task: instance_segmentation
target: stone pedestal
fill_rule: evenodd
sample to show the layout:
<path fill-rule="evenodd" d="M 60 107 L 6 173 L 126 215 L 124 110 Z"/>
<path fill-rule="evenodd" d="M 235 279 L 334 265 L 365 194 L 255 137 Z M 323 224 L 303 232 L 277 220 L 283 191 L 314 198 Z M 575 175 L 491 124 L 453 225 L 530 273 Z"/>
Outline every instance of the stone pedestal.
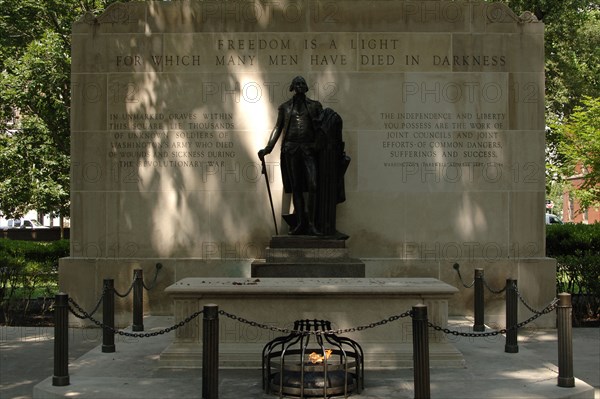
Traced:
<path fill-rule="evenodd" d="M 391 278 L 384 279 L 370 278 L 255 278 L 247 279 L 225 278 L 186 278 L 166 288 L 166 292 L 173 300 L 176 323 L 181 321 L 210 303 L 218 304 L 220 310 L 248 321 L 238 320 L 219 314 L 220 335 L 219 340 L 220 368 L 260 368 L 262 347 L 269 341 L 285 333 L 262 328 L 249 322 L 256 322 L 262 325 L 292 329 L 294 320 L 305 319 L 322 319 L 331 321 L 333 329 L 348 329 L 353 331 L 343 335 L 356 341 L 363 347 L 366 368 L 412 368 L 412 321 L 410 316 L 376 326 L 371 324 L 410 311 L 415 304 L 423 303 L 428 306 L 429 321 L 444 328 L 447 324 L 448 299 L 459 290 L 434 278 Z M 174 368 L 201 367 L 202 357 L 202 317 L 198 318 L 176 330 L 175 341 L 160 355 L 161 366 Z M 430 344 L 430 361 L 433 367 L 464 367 L 464 361 L 461 353 L 447 340 L 444 334 L 431 330 L 429 338 Z M 368 327 L 355 330 L 359 326 Z"/>
<path fill-rule="evenodd" d="M 345 244 L 345 240 L 324 238 L 308 236 L 273 236 L 265 252 L 266 259 L 256 259 L 251 266 L 251 277 L 301 277 L 305 278 L 312 277 L 345 277 L 360 278 L 365 277 L 365 264 L 359 259 L 351 258 Z"/>

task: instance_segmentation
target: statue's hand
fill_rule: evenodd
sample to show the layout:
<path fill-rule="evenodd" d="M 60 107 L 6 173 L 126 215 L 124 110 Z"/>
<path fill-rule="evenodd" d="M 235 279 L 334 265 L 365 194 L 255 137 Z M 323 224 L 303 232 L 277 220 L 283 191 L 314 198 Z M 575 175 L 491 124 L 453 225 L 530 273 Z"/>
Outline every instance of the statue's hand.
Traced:
<path fill-rule="evenodd" d="M 271 149 L 267 147 L 266 148 L 259 150 L 258 155 L 259 159 L 262 161 L 266 155 L 268 155 L 271 151 Z"/>

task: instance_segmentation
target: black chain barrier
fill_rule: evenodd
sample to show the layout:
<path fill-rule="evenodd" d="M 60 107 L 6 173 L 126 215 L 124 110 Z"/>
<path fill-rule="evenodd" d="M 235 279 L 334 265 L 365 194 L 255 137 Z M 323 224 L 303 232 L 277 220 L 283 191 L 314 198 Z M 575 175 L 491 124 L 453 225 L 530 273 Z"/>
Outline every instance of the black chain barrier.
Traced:
<path fill-rule="evenodd" d="M 395 315 L 382 320 L 365 325 L 343 329 L 321 331 L 317 330 L 313 331 L 300 330 L 296 330 L 269 325 L 249 320 L 223 310 L 219 310 L 219 314 L 235 321 L 257 328 L 285 334 L 304 335 L 340 335 L 375 328 L 398 320 L 409 316 L 412 317 L 412 311 L 407 311 L 398 315 Z M 93 314 L 97 309 L 105 293 L 103 295 L 91 314 L 87 312 L 70 297 L 68 302 L 76 308 L 76 311 L 69 305 L 69 311 L 76 317 L 82 319 L 88 319 L 101 328 L 106 328 L 116 334 L 129 337 L 142 338 L 153 337 L 165 334 L 184 326 L 202 314 L 203 310 L 198 311 L 192 314 L 180 322 L 170 327 L 157 331 L 149 333 L 132 333 L 116 329 L 101 322 L 93 318 Z M 521 328 L 542 316 L 551 312 L 556 309 L 559 300 L 556 298 L 540 312 L 527 307 L 535 314 L 526 320 L 515 325 L 502 329 L 488 332 L 478 333 L 471 332 L 467 333 L 449 329 L 438 326 L 428 321 L 429 327 L 449 335 L 467 337 L 472 338 L 497 336 Z"/>
<path fill-rule="evenodd" d="M 115 334 L 128 337 L 137 338 L 147 338 L 165 334 L 184 326 L 203 313 L 203 309 L 192 314 L 182 321 L 164 329 L 158 331 L 146 333 L 133 333 L 121 330 L 108 326 L 94 318 L 89 314 L 71 298 L 69 298 L 69 303 L 82 313 L 78 314 L 69 306 L 69 311 L 76 317 L 82 319 L 88 319 L 97 326 L 103 329 L 107 329 Z"/>
<path fill-rule="evenodd" d="M 155 286 L 157 281 L 159 271 L 160 271 L 163 265 L 161 263 L 157 263 L 155 269 L 155 274 L 152 282 L 148 287 L 142 279 L 142 286 L 148 291 L 152 290 Z"/>
<path fill-rule="evenodd" d="M 494 289 L 490 287 L 485 279 L 485 277 L 482 277 L 482 280 L 484 285 L 491 293 L 496 294 L 500 294 L 504 292 L 507 288 L 507 287 L 506 283 L 505 285 L 502 289 L 498 290 L 494 290 Z"/>
<path fill-rule="evenodd" d="M 574 387 L 574 380 L 572 369 L 572 352 L 570 338 L 570 319 L 571 303 L 569 294 L 561 294 L 540 312 L 534 311 L 528 306 L 535 314 L 526 320 L 504 329 L 481 333 L 466 333 L 441 327 L 427 321 L 427 305 L 414 305 L 412 310 L 372 323 L 351 328 L 321 331 L 315 330 L 311 331 L 286 329 L 249 320 L 222 310 L 218 310 L 217 305 L 208 305 L 172 326 L 161 330 L 147 333 L 134 333 L 116 329 L 97 320 L 66 294 L 56 294 L 57 306 L 56 325 L 61 327 L 55 330 L 55 357 L 53 386 L 62 386 L 69 385 L 68 365 L 68 339 L 66 335 L 69 311 L 77 317 L 89 319 L 104 331 L 104 337 L 108 336 L 112 339 L 114 334 L 136 338 L 148 338 L 165 334 L 184 326 L 204 313 L 203 328 L 204 334 L 203 345 L 202 382 L 203 397 L 218 397 L 218 314 L 239 322 L 261 329 L 300 336 L 317 335 L 331 335 L 342 334 L 375 328 L 409 316 L 413 319 L 413 337 L 415 393 L 423 392 L 415 397 L 430 397 L 429 361 L 428 338 L 427 329 L 430 328 L 450 335 L 466 337 L 488 337 L 506 334 L 508 342 L 509 332 L 519 329 L 540 317 L 557 309 L 559 329 L 559 370 L 558 387 Z M 103 340 L 102 352 L 114 352 L 114 342 L 110 345 Z M 96 311 L 108 290 L 106 287 L 92 314 Z M 76 307 L 78 313 L 70 306 Z M 112 350 L 104 350 L 110 346 Z"/>
<path fill-rule="evenodd" d="M 88 316 L 93 316 L 99 308 L 102 303 L 106 293 L 106 290 L 103 290 L 103 292 L 98 301 L 91 312 L 83 312 L 90 315 Z M 72 314 L 76 317 L 80 319 L 86 319 L 87 317 L 76 313 L 72 311 Z M 48 299 L 48 300 L 50 304 L 49 306 L 53 306 L 54 303 L 55 305 L 55 298 L 51 298 L 53 299 Z"/>
<path fill-rule="evenodd" d="M 272 326 L 248 320 L 238 316 L 226 312 L 222 310 L 219 310 L 219 314 L 241 323 L 250 325 L 250 326 L 262 329 L 286 334 L 303 335 L 339 335 L 351 332 L 361 331 L 377 327 L 400 319 L 406 317 L 411 316 L 411 311 L 405 312 L 399 315 L 395 315 L 383 320 L 365 325 L 346 329 L 328 330 L 325 331 L 321 330 L 310 331 L 302 330 L 295 330 Z"/>
<path fill-rule="evenodd" d="M 397 320 L 408 316 L 412 316 L 412 311 L 407 311 L 399 315 L 392 316 L 377 322 L 366 325 L 351 328 L 325 331 L 302 331 L 294 330 L 263 324 L 245 319 L 221 310 L 218 313 L 233 320 L 258 328 L 281 333 L 288 334 L 304 335 L 337 334 L 337 335 L 374 328 Z M 428 322 L 429 327 L 433 328 L 434 330 L 443 332 L 450 335 L 469 337 L 487 337 L 500 335 L 516 329 L 520 329 L 543 315 L 547 314 L 556 309 L 558 302 L 558 298 L 555 298 L 544 310 L 537 312 L 530 318 L 513 326 L 504 329 L 483 333 L 465 333 L 438 326 Z"/>
<path fill-rule="evenodd" d="M 475 280 L 472 281 L 472 283 L 468 284 L 469 285 L 465 284 L 463 279 L 459 268 L 461 266 L 457 263 L 456 262 L 453 266 L 454 269 L 456 270 L 461 283 L 465 288 L 471 288 L 474 286 L 475 282 Z"/>
<path fill-rule="evenodd" d="M 84 320 L 87 319 L 91 318 L 96 312 L 99 308 L 107 292 L 107 290 L 105 286 L 102 293 L 97 303 L 91 312 L 87 312 L 80 307 L 79 305 L 75 305 L 81 312 L 81 314 L 76 313 L 75 311 L 70 308 L 71 313 L 77 318 Z M 70 299 L 69 297 L 69 302 L 74 302 L 71 297 Z"/>
<path fill-rule="evenodd" d="M 556 309 L 558 302 L 558 298 L 555 298 L 545 309 L 540 312 L 536 312 L 533 316 L 528 319 L 513 326 L 506 328 L 498 330 L 488 332 L 480 333 L 468 333 L 452 330 L 435 325 L 429 322 L 428 325 L 435 330 L 443 332 L 446 334 L 456 336 L 468 337 L 472 338 L 497 336 L 498 335 L 505 334 L 509 331 L 517 330 L 521 328 L 535 320 L 543 315 L 547 314 L 551 312 Z"/>
<path fill-rule="evenodd" d="M 84 311 L 83 313 L 87 314 L 89 316 L 87 317 L 83 316 L 75 313 L 76 312 L 72 312 L 73 315 L 78 318 L 82 319 L 86 319 L 93 316 L 99 308 L 101 304 L 102 303 L 107 291 L 105 287 L 103 290 L 102 294 L 99 299 L 93 310 L 89 313 Z"/>
<path fill-rule="evenodd" d="M 127 291 L 123 294 L 119 293 L 115 288 L 113 288 L 113 292 L 118 296 L 122 298 L 124 298 L 128 296 L 131 292 L 133 290 L 135 283 L 135 279 L 131 284 Z"/>
<path fill-rule="evenodd" d="M 155 270 L 155 274 L 152 282 L 148 286 L 142 279 L 142 285 L 144 289 L 148 291 L 152 290 L 155 286 L 157 281 L 159 271 L 160 271 L 162 267 L 162 263 L 157 263 L 156 266 Z M 131 292 L 134 288 L 136 279 L 134 277 L 134 279 L 131 284 L 127 291 L 123 294 L 119 293 L 116 289 L 113 289 L 115 294 L 120 297 L 123 298 L 127 297 Z"/>
<path fill-rule="evenodd" d="M 540 311 L 535 309 L 527 303 L 523 296 L 522 295 L 519 291 L 516 285 L 513 284 L 513 287 L 519 299 L 524 306 L 531 312 L 536 314 L 541 313 Z"/>
<path fill-rule="evenodd" d="M 453 266 L 453 267 L 456 271 L 460 281 L 464 288 L 472 288 L 475 284 L 475 278 L 470 284 L 466 284 L 463 279 L 462 275 L 460 271 L 460 266 L 457 262 Z M 507 288 L 506 284 L 502 289 L 498 290 L 494 290 L 487 282 L 482 273 L 481 278 L 481 279 L 484 285 L 488 290 L 494 294 L 500 294 L 504 292 Z"/>

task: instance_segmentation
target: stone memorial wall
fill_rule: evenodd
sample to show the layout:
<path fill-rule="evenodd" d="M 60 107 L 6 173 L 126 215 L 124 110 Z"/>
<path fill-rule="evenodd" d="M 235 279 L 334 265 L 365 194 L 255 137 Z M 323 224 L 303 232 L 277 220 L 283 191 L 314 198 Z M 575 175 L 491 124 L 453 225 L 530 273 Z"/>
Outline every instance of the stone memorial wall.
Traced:
<path fill-rule="evenodd" d="M 554 296 L 554 262 L 544 256 L 544 73 L 543 26 L 529 13 L 517 16 L 503 4 L 472 1 L 326 0 L 274 1 L 185 1 L 114 4 L 101 16 L 85 15 L 73 27 L 72 78 L 72 208 L 71 257 L 61 260 L 60 285 L 83 303 L 95 304 L 103 278 L 115 278 L 117 286 L 129 287 L 132 269 L 140 267 L 151 277 L 156 263 L 163 263 L 157 292 L 151 294 L 147 305 L 156 313 L 168 313 L 171 305 L 158 290 L 186 276 L 248 276 L 252 259 L 261 257 L 275 229 L 257 151 L 264 147 L 277 118 L 277 106 L 292 96 L 287 87 L 296 75 L 304 76 L 311 87 L 307 95 L 343 116 L 345 149 L 352 160 L 345 179 L 347 200 L 338 206 L 337 228 L 350 236 L 346 244 L 353 256 L 364 260 L 368 277 L 434 277 L 460 287 L 453 263 L 458 263 L 470 283 L 473 268 L 484 267 L 489 284 L 501 286 L 507 278 L 517 278 L 534 306 L 546 305 Z M 277 214 L 290 203 L 282 191 L 278 145 L 266 161 Z M 451 303 L 450 313 L 469 314 L 473 291 L 462 290 Z"/>

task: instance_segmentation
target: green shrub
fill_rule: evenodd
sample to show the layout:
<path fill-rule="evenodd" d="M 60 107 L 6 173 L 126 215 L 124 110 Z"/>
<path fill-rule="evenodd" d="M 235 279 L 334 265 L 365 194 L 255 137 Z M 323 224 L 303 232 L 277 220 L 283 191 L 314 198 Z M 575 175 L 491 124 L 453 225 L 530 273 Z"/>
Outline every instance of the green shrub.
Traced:
<path fill-rule="evenodd" d="M 587 225 L 583 224 L 566 224 L 564 225 L 553 225 L 547 226 L 546 237 L 546 250 L 547 256 L 557 259 L 557 291 L 571 293 L 573 297 L 573 311 L 575 324 L 590 320 L 600 320 L 600 224 Z"/>
<path fill-rule="evenodd" d="M 573 255 L 585 253 L 591 253 L 600 254 L 600 223 L 596 223 L 591 225 L 583 224 L 565 224 L 561 225 L 555 224 L 546 226 L 546 252 L 548 256 L 555 257 L 565 255 Z"/>
<path fill-rule="evenodd" d="M 58 283 L 58 259 L 69 255 L 69 242 L 65 240 L 50 242 L 21 241 L 4 239 L 0 239 L 0 309 L 4 317 L 4 322 L 9 323 L 17 313 L 26 314 L 28 310 L 31 299 L 39 296 L 44 297 L 51 296 L 57 291 Z"/>

